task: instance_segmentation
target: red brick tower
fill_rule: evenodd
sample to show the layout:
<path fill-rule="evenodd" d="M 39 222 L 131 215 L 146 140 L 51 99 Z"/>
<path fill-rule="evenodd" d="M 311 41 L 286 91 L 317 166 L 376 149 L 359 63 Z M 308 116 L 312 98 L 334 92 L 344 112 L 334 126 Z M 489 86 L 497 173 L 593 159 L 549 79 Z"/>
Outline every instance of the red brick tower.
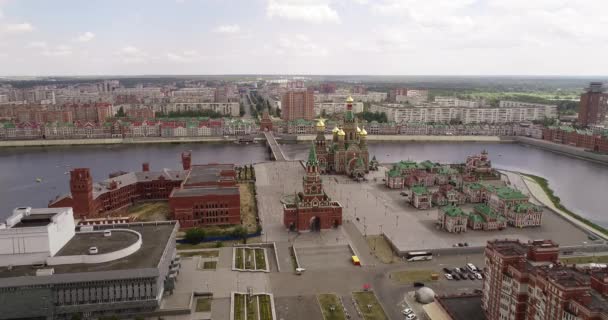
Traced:
<path fill-rule="evenodd" d="M 186 152 L 182 152 L 181 156 L 182 160 L 182 165 L 184 170 L 190 170 L 191 168 L 191 152 L 189 151 L 184 151 Z"/>
<path fill-rule="evenodd" d="M 324 200 L 324 194 L 322 184 L 322 182 L 319 171 L 319 165 L 318 160 L 316 156 L 315 144 L 312 144 L 309 154 L 308 160 L 306 164 L 306 174 L 303 179 L 303 184 L 304 194 L 303 201 L 306 203 L 311 203 L 313 207 L 318 206 L 320 202 Z"/>
<path fill-rule="evenodd" d="M 272 121 L 269 115 L 268 110 L 264 110 L 263 115 L 262 113 L 262 118 L 260 122 L 260 128 L 261 130 L 271 132 L 273 128 L 273 126 Z"/>
<path fill-rule="evenodd" d="M 150 166 L 148 162 L 144 162 L 142 165 L 142 170 L 143 172 L 147 172 L 150 171 Z"/>
<path fill-rule="evenodd" d="M 70 188 L 73 200 L 73 209 L 75 216 L 81 218 L 93 213 L 93 190 L 92 183 L 93 183 L 89 168 L 75 168 L 70 173 Z"/>

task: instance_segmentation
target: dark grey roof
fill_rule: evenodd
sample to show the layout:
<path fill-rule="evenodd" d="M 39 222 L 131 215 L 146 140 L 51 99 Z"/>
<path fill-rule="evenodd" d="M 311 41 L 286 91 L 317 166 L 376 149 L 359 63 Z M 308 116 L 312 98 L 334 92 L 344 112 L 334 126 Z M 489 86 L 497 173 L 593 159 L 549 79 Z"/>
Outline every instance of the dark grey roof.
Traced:
<path fill-rule="evenodd" d="M 215 187 L 197 187 L 193 188 L 175 188 L 172 194 L 172 197 L 190 197 L 195 196 L 216 195 L 235 195 L 239 194 L 239 187 L 225 187 L 221 188 Z"/>
<path fill-rule="evenodd" d="M 112 231 L 111 236 L 105 237 L 103 233 L 78 233 L 54 256 L 84 255 L 88 254 L 88 249 L 93 246 L 97 247 L 99 254 L 102 254 L 119 250 L 127 247 L 136 242 L 139 236 L 130 232 L 120 231 Z"/>
<path fill-rule="evenodd" d="M 446 310 L 452 318 L 454 320 L 485 320 L 486 318 L 481 306 L 481 294 L 477 295 L 460 296 L 450 297 L 443 297 L 439 298 L 441 304 Z"/>
<path fill-rule="evenodd" d="M 196 165 L 192 166 L 190 173 L 186 179 L 183 185 L 190 185 L 202 183 L 207 182 L 213 182 L 222 180 L 226 179 L 220 175 L 222 170 L 234 170 L 234 165 L 230 164 L 212 164 L 210 165 Z"/>

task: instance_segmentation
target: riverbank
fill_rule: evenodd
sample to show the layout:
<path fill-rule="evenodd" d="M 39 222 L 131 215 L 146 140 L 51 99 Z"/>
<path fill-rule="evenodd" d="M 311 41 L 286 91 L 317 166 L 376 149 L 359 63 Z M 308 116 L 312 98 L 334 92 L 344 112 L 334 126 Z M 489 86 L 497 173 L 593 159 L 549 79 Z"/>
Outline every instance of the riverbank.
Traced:
<path fill-rule="evenodd" d="M 213 137 L 184 137 L 162 138 L 113 138 L 91 139 L 74 139 L 52 140 L 16 140 L 0 141 L 0 148 L 5 147 L 34 147 L 57 146 L 86 145 L 105 145 L 128 144 L 156 144 L 179 143 L 232 143 L 237 140 L 234 137 L 226 138 L 222 136 L 215 136 Z"/>
<path fill-rule="evenodd" d="M 548 141 L 526 137 L 517 136 L 513 139 L 520 143 L 536 147 L 553 152 L 586 160 L 594 161 L 595 162 L 608 165 L 608 155 L 595 153 L 587 151 L 582 148 L 577 147 L 568 145 L 560 144 Z"/>
<path fill-rule="evenodd" d="M 560 201 L 560 198 L 556 196 L 545 178 L 529 174 L 518 173 L 525 184 L 529 192 L 536 200 L 575 225 L 581 228 L 599 236 L 608 241 L 608 230 L 573 212 L 563 206 Z"/>
<path fill-rule="evenodd" d="M 367 135 L 367 141 L 371 143 L 376 142 L 452 142 L 456 143 L 463 142 L 494 142 L 498 143 L 505 142 L 509 143 L 514 141 L 513 137 L 487 136 L 442 136 L 420 135 Z M 287 143 L 288 142 L 304 142 L 313 141 L 316 137 L 316 135 L 293 135 L 291 136 L 281 136 L 281 142 Z M 331 140 L 333 136 L 329 135 L 325 135 L 327 140 Z"/>

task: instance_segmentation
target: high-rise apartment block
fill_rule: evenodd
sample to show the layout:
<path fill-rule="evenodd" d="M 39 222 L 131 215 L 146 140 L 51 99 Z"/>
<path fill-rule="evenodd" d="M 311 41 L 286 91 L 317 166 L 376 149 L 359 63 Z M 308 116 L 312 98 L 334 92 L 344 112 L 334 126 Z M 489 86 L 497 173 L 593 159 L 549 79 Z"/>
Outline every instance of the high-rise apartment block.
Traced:
<path fill-rule="evenodd" d="M 582 94 L 580 100 L 578 118 L 579 125 L 586 126 L 599 125 L 608 124 L 608 94 L 604 93 L 603 83 L 599 82 L 591 82 L 585 93 Z"/>
<path fill-rule="evenodd" d="M 311 120 L 315 117 L 314 108 L 314 93 L 307 91 L 289 91 L 283 95 L 281 104 L 282 112 L 281 116 L 283 120 L 288 121 L 299 119 Z"/>
<path fill-rule="evenodd" d="M 496 240 L 489 241 L 485 250 L 486 275 L 483 286 L 482 306 L 487 319 L 506 320 L 597 320 L 608 319 L 608 268 L 595 269 L 561 265 L 558 261 L 559 246 L 550 240 L 537 240 L 525 243 L 517 240 Z"/>

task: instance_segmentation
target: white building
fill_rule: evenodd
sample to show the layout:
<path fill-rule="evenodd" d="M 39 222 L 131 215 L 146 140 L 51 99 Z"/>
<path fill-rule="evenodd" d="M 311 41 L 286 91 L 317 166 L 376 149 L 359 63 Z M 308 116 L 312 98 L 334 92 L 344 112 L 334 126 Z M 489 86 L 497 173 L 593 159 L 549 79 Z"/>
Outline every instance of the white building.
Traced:
<path fill-rule="evenodd" d="M 187 102 L 181 103 L 171 103 L 160 108 L 163 113 L 175 112 L 194 111 L 212 110 L 219 113 L 223 115 L 230 116 L 238 117 L 240 115 L 239 102 L 223 103 L 201 103 L 195 102 L 191 103 Z"/>
<path fill-rule="evenodd" d="M 380 102 L 385 101 L 387 97 L 387 93 L 379 92 L 369 92 L 366 94 L 354 94 L 346 93 L 324 94 L 315 94 L 315 102 L 344 102 L 350 95 L 354 101 L 359 102 L 376 102 L 376 103 Z"/>
<path fill-rule="evenodd" d="M 164 95 L 162 91 L 162 88 L 158 87 L 137 87 L 133 88 L 115 88 L 113 92 L 114 95 L 132 95 L 140 97 L 157 98 L 163 97 Z"/>
<path fill-rule="evenodd" d="M 6 219 L 5 223 L 0 224 L 0 266 L 15 266 L 33 264 L 45 264 L 48 258 L 54 256 L 66 243 L 72 239 L 75 234 L 75 226 L 72 208 L 51 208 L 33 209 L 29 207 L 24 207 L 15 209 L 10 217 Z"/>
<path fill-rule="evenodd" d="M 549 118 L 558 118 L 557 105 L 548 105 L 544 104 L 532 103 L 513 101 L 499 101 L 499 108 L 520 108 L 530 110 L 532 109 L 537 110 L 543 110 L 535 112 L 544 112 L 544 117 Z M 529 110 L 525 112 L 530 112 Z"/>
<path fill-rule="evenodd" d="M 557 117 L 557 112 L 555 106 L 540 105 L 532 106 L 506 107 L 493 108 L 487 107 L 444 107 L 435 105 L 412 106 L 397 104 L 385 104 L 381 105 L 372 105 L 369 111 L 376 112 L 382 112 L 386 113 L 388 120 L 398 123 L 448 123 L 451 121 L 459 121 L 464 124 L 475 123 L 518 123 Z"/>
<path fill-rule="evenodd" d="M 341 103 L 335 102 L 316 102 L 314 105 L 315 115 L 321 115 L 325 110 L 325 114 L 329 115 L 339 113 L 344 113 L 346 110 L 346 103 L 342 102 Z M 356 102 L 352 104 L 352 109 L 354 113 L 358 113 L 363 112 L 364 106 L 362 102 Z"/>
<path fill-rule="evenodd" d="M 464 100 L 453 97 L 440 96 L 436 96 L 434 99 L 435 103 L 443 107 L 456 107 L 475 108 L 479 108 L 481 105 L 479 101 Z"/>

